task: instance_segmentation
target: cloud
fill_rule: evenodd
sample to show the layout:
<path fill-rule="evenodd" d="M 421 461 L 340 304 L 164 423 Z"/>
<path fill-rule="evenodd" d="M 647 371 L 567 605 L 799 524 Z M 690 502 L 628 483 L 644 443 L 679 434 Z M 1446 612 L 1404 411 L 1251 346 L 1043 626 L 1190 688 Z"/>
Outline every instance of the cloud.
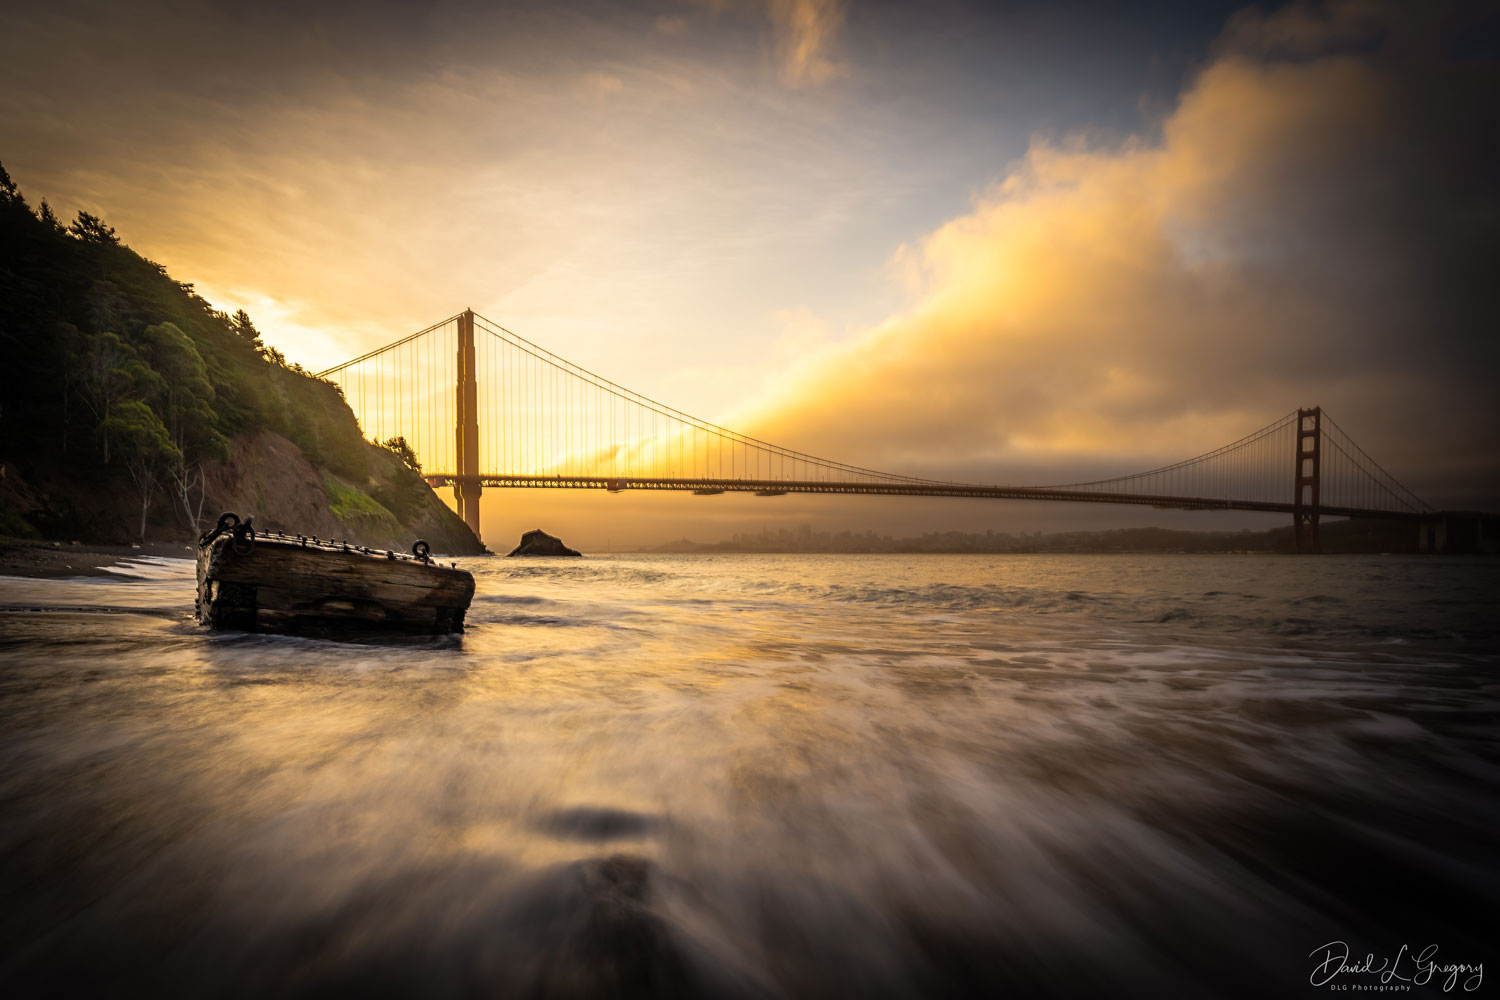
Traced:
<path fill-rule="evenodd" d="M 754 329 L 760 315 L 740 261 L 786 260 L 763 249 L 791 245 L 812 259 L 872 190 L 879 192 L 887 165 L 864 137 L 829 134 L 824 99 L 765 84 L 766 8 L 758 3 L 691 46 L 640 36 L 641 25 L 614 11 L 496 9 L 484 17 L 436 18 L 428 30 L 331 31 L 349 43 L 324 54 L 298 19 L 251 23 L 231 52 L 220 52 L 206 41 L 236 30 L 236 13 L 104 8 L 82 25 L 56 12 L 31 11 L 25 33 L 0 39 L 0 155 L 34 200 L 44 196 L 67 217 L 79 208 L 101 214 L 133 245 L 199 287 L 218 307 L 249 307 L 270 342 L 301 363 L 320 369 L 472 304 L 632 381 L 664 370 L 629 342 L 680 340 L 701 368 L 744 353 L 728 338 Z M 759 374 L 736 362 L 737 383 L 715 392 L 677 396 L 681 405 L 709 410 L 750 390 Z M 53 37 L 71 46 L 66 61 L 41 41 Z M 58 72 L 61 63 L 92 66 L 91 72 Z M 725 300 L 737 295 L 732 318 L 725 321 Z M 117 44 L 133 30 L 139 44 Z"/>
<path fill-rule="evenodd" d="M 776 58 L 779 63 L 783 83 L 793 88 L 822 84 L 847 74 L 847 65 L 835 57 L 834 49 L 846 17 L 844 0 L 681 0 L 679 1 L 717 17 L 731 11 L 769 17 Z M 660 16 L 655 23 L 655 29 L 659 34 L 680 35 L 688 29 L 685 18 Z"/>
<path fill-rule="evenodd" d="M 769 12 L 773 23 L 784 80 L 794 86 L 824 83 L 845 73 L 847 68 L 832 56 L 831 49 L 845 18 L 845 8 L 839 0 L 768 0 Z"/>
<path fill-rule="evenodd" d="M 311 21 L 269 8 L 98 7 L 85 18 L 38 6 L 0 40 L 0 155 L 32 198 L 103 213 L 129 241 L 229 308 L 244 304 L 279 348 L 314 368 L 347 358 L 469 305 L 643 393 L 775 441 L 868 466 L 992 481 L 1059 481 L 1181 457 L 1221 444 L 1301 404 L 1322 403 L 1386 465 L 1426 492 L 1496 478 L 1493 313 L 1487 305 L 1498 225 L 1494 62 L 1476 59 L 1454 20 L 1426 5 L 1300 5 L 1235 18 L 1170 113 L 1134 138 L 1106 145 L 1064 135 L 1015 146 L 1003 97 L 1024 88 L 1038 121 L 1081 121 L 1014 50 L 979 74 L 944 53 L 898 74 L 876 60 L 848 86 L 810 86 L 836 77 L 853 7 L 754 0 L 694 0 L 661 16 L 620 5 L 511 5 L 439 15 L 327 10 Z M 863 40 L 902 39 L 885 9 L 859 8 Z M 738 415 L 722 412 L 781 364 L 786 382 Z M 986 163 L 996 172 L 961 216 L 934 228 Z M 926 230 L 895 254 L 888 288 L 867 279 L 888 246 Z M 1092 86 L 1075 57 L 1048 49 L 1044 61 Z"/>
<path fill-rule="evenodd" d="M 1424 487 L 1455 494 L 1477 486 L 1500 493 L 1500 471 L 1491 442 L 1500 422 L 1491 385 L 1497 353 L 1481 264 L 1500 229 L 1491 179 L 1500 161 L 1486 104 L 1496 85 L 1494 64 L 1440 61 L 1457 24 L 1424 22 L 1419 32 L 1385 7 L 1345 5 L 1330 13 L 1298 7 L 1278 16 L 1242 15 L 1154 137 L 1138 136 L 1104 149 L 1077 138 L 1037 139 L 1023 160 L 976 198 L 970 211 L 897 254 L 896 267 L 916 276 L 912 305 L 819 359 L 741 415 L 756 435 L 840 459 L 918 474 L 939 469 L 991 481 L 1014 481 L 1191 456 L 1236 438 L 1301 405 L 1323 404 L 1392 471 L 1427 469 Z"/>
<path fill-rule="evenodd" d="M 583 87 L 587 93 L 600 98 L 604 98 L 621 93 L 625 86 L 619 76 L 597 72 L 587 74 L 583 79 Z"/>

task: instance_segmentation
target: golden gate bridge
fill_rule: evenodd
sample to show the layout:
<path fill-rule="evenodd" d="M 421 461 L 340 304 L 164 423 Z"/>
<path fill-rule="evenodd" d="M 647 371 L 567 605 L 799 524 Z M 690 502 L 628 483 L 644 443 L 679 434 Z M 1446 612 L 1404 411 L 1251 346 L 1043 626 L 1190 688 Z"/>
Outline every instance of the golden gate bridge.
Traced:
<path fill-rule="evenodd" d="M 1045 486 L 986 485 L 926 479 L 881 471 L 810 455 L 708 422 L 620 386 L 468 310 L 318 374 L 337 385 L 358 416 L 364 433 L 381 442 L 399 435 L 412 447 L 430 486 L 453 486 L 459 516 L 479 535 L 479 498 L 484 487 L 686 491 L 698 495 L 746 493 L 762 496 L 808 493 L 945 497 L 1127 504 L 1176 509 L 1290 513 L 1299 551 L 1317 551 L 1320 517 L 1423 519 L 1437 512 L 1378 465 L 1320 407 L 1300 408 L 1229 444 L 1174 464 L 1104 480 Z"/>

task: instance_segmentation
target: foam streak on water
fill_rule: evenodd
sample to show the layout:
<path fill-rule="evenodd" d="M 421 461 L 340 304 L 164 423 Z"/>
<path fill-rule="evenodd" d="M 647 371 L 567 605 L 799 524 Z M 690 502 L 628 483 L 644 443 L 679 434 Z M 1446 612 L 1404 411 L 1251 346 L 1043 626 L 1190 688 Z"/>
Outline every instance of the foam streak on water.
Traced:
<path fill-rule="evenodd" d="M 1344 938 L 1361 954 L 1436 943 L 1449 961 L 1494 961 L 1500 785 L 1500 564 L 1485 560 L 1231 557 L 616 557 L 570 560 L 470 559 L 479 588 L 463 638 L 356 645 L 264 636 L 203 634 L 191 621 L 192 563 L 139 559 L 116 579 L 0 581 L 0 987 L 15 995 L 145 989 L 176 995 L 515 995 L 896 996 L 988 992 L 1123 995 L 1278 995 L 1306 988 L 1315 947 Z"/>

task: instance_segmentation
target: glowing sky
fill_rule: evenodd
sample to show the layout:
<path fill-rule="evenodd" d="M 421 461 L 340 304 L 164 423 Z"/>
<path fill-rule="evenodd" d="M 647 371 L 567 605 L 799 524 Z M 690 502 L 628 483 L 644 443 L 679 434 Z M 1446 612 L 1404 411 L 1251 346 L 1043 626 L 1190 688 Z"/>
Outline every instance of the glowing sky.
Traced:
<path fill-rule="evenodd" d="M 469 307 L 647 396 L 802 449 L 873 467 L 986 481 L 1051 481 L 1143 467 L 1216 447 L 1300 405 L 1323 404 L 1390 469 L 1442 505 L 1494 506 L 1500 498 L 1495 323 L 1487 292 L 1497 248 L 1496 21 L 1473 5 L 1345 3 L 1242 12 L 1215 4 L 864 4 L 819 0 L 669 1 L 652 4 L 132 4 L 11 4 L 0 48 L 0 158 L 31 200 L 102 213 L 128 242 L 225 309 L 247 308 L 273 344 L 317 370 Z M 907 533 L 942 527 L 1090 526 L 1139 514 L 783 498 L 775 509 L 726 497 L 688 509 L 678 497 L 634 499 L 509 495 L 497 529 L 617 520 L 626 541 L 806 521 Z"/>

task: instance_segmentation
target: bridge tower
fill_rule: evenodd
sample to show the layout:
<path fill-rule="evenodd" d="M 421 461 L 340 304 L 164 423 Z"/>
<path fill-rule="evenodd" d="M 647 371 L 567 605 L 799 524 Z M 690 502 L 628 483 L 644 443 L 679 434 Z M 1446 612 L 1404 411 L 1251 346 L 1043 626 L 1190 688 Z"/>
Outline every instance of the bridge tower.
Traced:
<path fill-rule="evenodd" d="M 466 309 L 458 318 L 458 334 L 456 398 L 456 465 L 454 487 L 458 515 L 466 522 L 477 539 L 480 534 L 479 499 L 481 493 L 478 434 L 478 403 L 473 310 Z"/>
<path fill-rule="evenodd" d="M 1315 553 L 1319 551 L 1320 466 L 1321 434 L 1321 407 L 1314 407 L 1309 409 L 1298 408 L 1297 419 L 1294 518 L 1294 530 L 1296 551 Z"/>

